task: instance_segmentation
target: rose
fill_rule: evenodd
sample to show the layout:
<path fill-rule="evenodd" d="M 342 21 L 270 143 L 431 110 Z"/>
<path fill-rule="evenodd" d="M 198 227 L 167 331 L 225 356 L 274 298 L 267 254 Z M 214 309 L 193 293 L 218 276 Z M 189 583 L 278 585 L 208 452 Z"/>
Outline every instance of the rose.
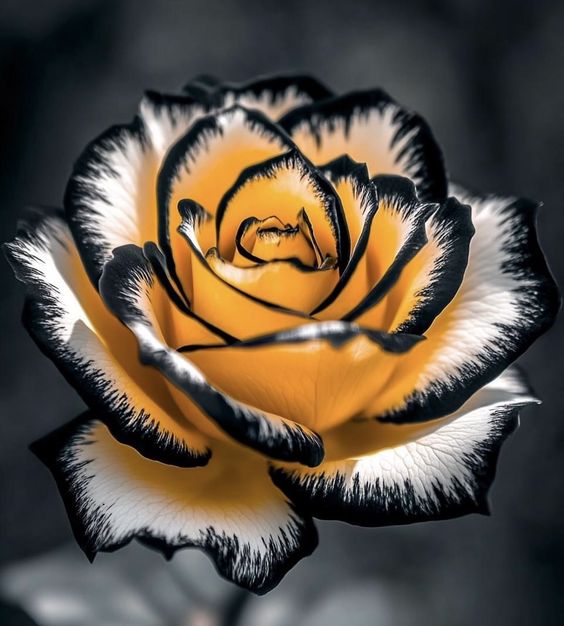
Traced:
<path fill-rule="evenodd" d="M 441 153 L 426 123 L 378 89 L 334 97 L 314 79 L 296 77 L 259 80 L 246 85 L 222 85 L 206 78 L 192 82 L 182 95 L 147 94 L 133 123 L 110 129 L 89 145 L 76 164 L 65 195 L 65 212 L 35 213 L 7 247 L 8 259 L 29 290 L 23 318 L 31 334 L 83 397 L 90 411 L 33 446 L 55 475 L 79 543 L 90 558 L 136 539 L 157 546 L 168 557 L 180 546 L 198 546 L 210 552 L 221 575 L 259 593 L 275 586 L 287 570 L 317 545 L 311 516 L 371 525 L 413 522 L 487 511 L 486 497 L 501 442 L 516 425 L 519 408 L 534 400 L 520 375 L 509 365 L 553 322 L 558 306 L 557 291 L 537 243 L 534 225 L 536 202 L 474 193 L 448 186 Z"/>

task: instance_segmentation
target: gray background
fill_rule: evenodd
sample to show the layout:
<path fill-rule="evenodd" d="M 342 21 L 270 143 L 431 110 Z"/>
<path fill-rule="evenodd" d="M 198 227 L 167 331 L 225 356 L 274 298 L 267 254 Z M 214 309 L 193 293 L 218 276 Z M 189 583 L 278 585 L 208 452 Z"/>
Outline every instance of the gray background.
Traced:
<path fill-rule="evenodd" d="M 558 282 L 564 278 L 562 183 L 564 168 L 564 4 L 559 2 L 448 0 L 373 2 L 242 1 L 235 3 L 189 0 L 183 2 L 2 0 L 0 16 L 0 240 L 11 238 L 19 210 L 29 203 L 59 205 L 71 166 L 85 144 L 107 126 L 131 118 L 143 88 L 174 89 L 202 71 L 229 80 L 243 80 L 262 73 L 295 70 L 311 72 L 338 91 L 379 85 L 426 117 L 443 147 L 451 175 L 480 189 L 529 196 L 546 202 L 540 217 L 540 237 Z M 505 447 L 492 495 L 494 515 L 402 528 L 362 529 L 334 523 L 320 524 L 321 543 L 316 555 L 274 593 L 282 603 L 308 589 L 364 588 L 362 581 L 374 581 L 365 595 L 396 582 L 401 604 L 414 609 L 402 624 L 563 624 L 564 521 L 562 380 L 564 328 L 561 321 L 521 359 L 545 405 L 525 411 L 521 428 Z M 79 413 L 82 403 L 19 325 L 23 293 L 2 258 L 0 262 L 2 303 L 1 316 L 0 558 L 5 563 L 33 555 L 69 539 L 70 529 L 49 473 L 26 451 L 29 442 Z M 330 607 L 322 623 L 333 624 Z M 377 623 L 400 624 L 399 616 Z M 307 573 L 305 586 L 295 585 Z"/>

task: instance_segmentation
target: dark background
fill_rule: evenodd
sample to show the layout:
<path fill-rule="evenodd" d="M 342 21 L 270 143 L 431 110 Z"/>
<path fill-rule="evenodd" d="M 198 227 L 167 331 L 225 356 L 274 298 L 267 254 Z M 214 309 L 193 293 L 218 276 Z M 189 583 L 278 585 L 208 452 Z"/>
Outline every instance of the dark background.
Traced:
<path fill-rule="evenodd" d="M 308 2 L 304 0 L 219 2 L 192 0 L 177 2 L 45 0 L 41 1 L 2 0 L 0 11 L 0 240 L 11 238 L 20 209 L 32 203 L 59 205 L 73 161 L 88 141 L 111 124 L 131 118 L 144 88 L 174 90 L 195 74 L 210 73 L 227 80 L 243 80 L 262 73 L 297 70 L 312 73 L 338 91 L 379 85 L 426 117 L 442 145 L 451 176 L 480 189 L 527 196 L 544 201 L 539 227 L 541 240 L 559 284 L 564 279 L 563 214 L 564 142 L 564 3 L 544 1 L 436 0 L 405 2 Z M 321 546 L 307 565 L 297 567 L 273 594 L 256 602 L 301 602 L 307 592 L 318 598 L 323 591 L 394 595 L 409 617 L 379 618 L 381 624 L 509 625 L 564 624 L 564 425 L 563 404 L 564 328 L 561 321 L 521 359 L 544 405 L 524 411 L 522 427 L 505 446 L 492 496 L 493 515 L 402 528 L 362 529 L 334 523 L 320 523 Z M 6 564 L 35 555 L 70 539 L 69 525 L 49 474 L 26 449 L 29 442 L 78 414 L 81 402 L 19 325 L 23 291 L 1 258 L 0 455 L 0 559 Z M 324 624 L 333 624 L 329 608 Z"/>

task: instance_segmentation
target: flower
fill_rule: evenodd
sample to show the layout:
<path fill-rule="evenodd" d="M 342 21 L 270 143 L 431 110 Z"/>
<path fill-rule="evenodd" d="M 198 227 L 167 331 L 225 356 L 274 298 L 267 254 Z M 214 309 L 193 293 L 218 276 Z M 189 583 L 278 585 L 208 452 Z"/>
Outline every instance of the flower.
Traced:
<path fill-rule="evenodd" d="M 370 526 L 424 521 L 487 511 L 487 496 L 501 442 L 516 426 L 520 408 L 535 400 L 513 362 L 554 320 L 560 300 L 535 236 L 535 201 L 474 193 L 448 183 L 440 150 L 427 124 L 379 89 L 334 96 L 317 81 L 303 76 L 262 79 L 243 85 L 221 84 L 204 76 L 189 84 L 181 95 L 146 94 L 134 122 L 110 128 L 87 147 L 76 164 L 66 191 L 64 211 L 35 211 L 5 250 L 18 278 L 28 286 L 23 320 L 33 337 L 82 396 L 89 411 L 32 446 L 53 473 L 63 497 L 78 541 L 89 558 L 137 539 L 161 550 L 169 558 L 178 547 L 199 546 L 209 553 L 221 575 L 260 594 L 270 590 L 297 561 L 314 550 L 317 540 L 312 516 Z"/>

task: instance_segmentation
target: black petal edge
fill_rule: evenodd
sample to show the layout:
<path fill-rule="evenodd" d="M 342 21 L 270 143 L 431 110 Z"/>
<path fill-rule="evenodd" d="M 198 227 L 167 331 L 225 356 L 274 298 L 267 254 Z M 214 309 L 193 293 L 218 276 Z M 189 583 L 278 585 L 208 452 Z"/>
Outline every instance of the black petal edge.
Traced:
<path fill-rule="evenodd" d="M 166 560 L 170 560 L 178 550 L 186 548 L 198 548 L 210 556 L 217 572 L 222 577 L 258 595 L 263 595 L 276 587 L 285 575 L 303 558 L 311 555 L 318 545 L 318 537 L 315 525 L 310 516 L 301 512 L 294 504 L 290 503 L 294 522 L 301 522 L 301 538 L 299 548 L 290 554 L 283 555 L 279 561 L 270 563 L 271 569 L 259 584 L 252 585 L 252 581 L 241 578 L 239 568 L 234 567 L 233 561 L 229 555 L 242 549 L 237 540 L 228 539 L 210 527 L 203 542 L 183 542 L 172 544 L 152 533 L 149 527 L 141 533 L 132 533 L 120 542 L 106 541 L 102 547 L 97 545 L 97 538 L 88 533 L 88 525 L 81 511 L 81 495 L 80 486 L 73 488 L 72 473 L 65 470 L 60 459 L 62 454 L 73 444 L 74 440 L 89 431 L 97 419 L 87 412 L 77 418 L 32 444 L 30 448 L 35 455 L 51 472 L 59 490 L 76 540 L 91 563 L 99 552 L 113 552 L 129 544 L 133 539 L 150 548 L 159 551 Z M 277 549 L 272 543 L 269 547 L 271 554 L 276 553 Z M 97 511 L 101 525 L 103 522 L 103 511 Z M 247 551 L 244 558 L 250 559 Z"/>
<path fill-rule="evenodd" d="M 183 137 L 178 140 L 170 149 L 163 162 L 157 178 L 158 236 L 159 246 L 164 253 L 168 270 L 179 289 L 183 291 L 182 284 L 176 273 L 174 259 L 170 242 L 170 201 L 174 184 L 186 163 L 191 152 L 202 147 L 203 138 L 211 134 L 221 135 L 223 131 L 218 120 L 218 115 L 228 115 L 236 111 L 242 111 L 246 117 L 249 128 L 274 137 L 289 148 L 293 148 L 293 143 L 283 130 L 258 111 L 247 110 L 242 107 L 236 105 L 219 113 L 205 116 L 197 120 Z"/>
<path fill-rule="evenodd" d="M 258 336 L 249 339 L 237 341 L 228 345 L 189 345 L 178 348 L 178 352 L 192 352 L 196 350 L 219 350 L 227 348 L 241 348 L 268 347 L 274 345 L 292 345 L 319 340 L 326 341 L 335 348 L 340 348 L 358 336 L 363 336 L 379 346 L 385 351 L 398 354 L 404 353 L 408 351 L 425 338 L 419 335 L 403 333 L 391 334 L 341 321 L 325 321 L 297 327 L 286 331 Z"/>
<path fill-rule="evenodd" d="M 243 186 L 255 179 L 268 178 L 274 178 L 278 170 L 282 168 L 300 168 L 302 176 L 310 179 L 317 195 L 323 206 L 335 238 L 338 258 L 338 267 L 342 274 L 350 257 L 350 238 L 345 215 L 341 202 L 332 185 L 315 166 L 310 163 L 297 149 L 292 147 L 289 151 L 244 169 L 230 189 L 226 191 L 219 204 L 216 216 L 216 229 L 218 242 L 222 223 L 230 203 Z"/>
<path fill-rule="evenodd" d="M 112 251 L 105 248 L 100 241 L 100 234 L 91 231 L 89 220 L 84 217 L 93 212 L 87 201 L 97 199 L 110 203 L 110 199 L 99 190 L 93 188 L 91 184 L 83 180 L 103 174 L 118 179 L 119 173 L 112 169 L 103 156 L 109 152 L 121 147 L 126 139 L 131 138 L 145 150 L 148 141 L 145 127 L 141 118 L 137 115 L 131 123 L 112 126 L 89 143 L 76 161 L 64 194 L 64 203 L 66 219 L 72 233 L 84 266 L 91 281 L 96 288 L 102 271 L 106 255 Z"/>
<path fill-rule="evenodd" d="M 341 319 L 348 321 L 353 321 L 370 309 L 378 304 L 396 283 L 405 267 L 427 243 L 426 223 L 432 212 L 437 209 L 437 205 L 420 202 L 419 198 L 413 182 L 408 178 L 392 175 L 381 175 L 373 179 L 378 196 L 378 201 L 399 215 L 401 220 L 409 220 L 412 224 L 409 234 L 390 265 L 381 277 L 364 298 Z"/>
<path fill-rule="evenodd" d="M 473 479 L 473 494 L 469 494 L 466 486 L 456 481 L 454 485 L 454 495 L 445 492 L 438 483 L 432 486 L 436 501 L 428 501 L 424 509 L 418 501 L 413 484 L 409 481 L 393 488 L 383 487 L 377 479 L 374 484 L 362 486 L 357 475 L 354 481 L 352 496 L 345 497 L 346 477 L 341 474 L 308 478 L 301 486 L 298 478 L 280 468 L 271 468 L 271 477 L 276 485 L 299 506 L 305 506 L 315 518 L 341 521 L 356 525 L 369 527 L 408 524 L 427 521 L 451 519 L 474 513 L 490 515 L 488 492 L 495 478 L 497 462 L 503 441 L 518 427 L 520 409 L 530 402 L 520 405 L 499 406 L 492 409 L 490 414 L 497 426 L 486 439 L 462 457 Z"/>
<path fill-rule="evenodd" d="M 412 149 L 410 164 L 415 168 L 409 177 L 418 181 L 418 189 L 421 199 L 427 201 L 445 200 L 447 193 L 447 178 L 442 153 L 426 121 L 416 113 L 404 109 L 384 91 L 380 89 L 353 92 L 294 109 L 280 119 L 279 124 L 291 135 L 293 130 L 303 123 L 307 123 L 318 144 L 320 140 L 319 126 L 323 121 L 333 125 L 335 120 L 343 120 L 347 133 L 352 123 L 355 113 L 364 114 L 374 109 L 381 111 L 390 106 L 396 108 L 392 121 L 400 127 L 392 139 L 392 146 L 409 134 L 413 133 L 406 149 Z"/>
<path fill-rule="evenodd" d="M 291 462 L 299 462 L 312 468 L 321 462 L 324 454 L 323 443 L 319 435 L 294 422 L 281 419 L 277 424 L 260 410 L 242 404 L 219 391 L 202 379 L 202 375 L 195 366 L 172 349 L 162 344 L 154 335 L 149 321 L 128 293 L 130 289 L 142 291 L 150 287 L 154 280 L 152 269 L 139 247 L 131 244 L 115 248 L 113 259 L 106 264 L 100 282 L 100 292 L 107 306 L 136 336 L 139 347 L 139 358 L 142 363 L 156 368 L 169 380 L 182 391 L 212 420 L 231 437 L 271 458 Z"/>
<path fill-rule="evenodd" d="M 223 83 L 212 77 L 206 76 L 200 76 L 188 83 L 184 89 L 188 93 L 200 94 L 205 93 L 209 102 L 213 103 L 217 106 L 221 106 L 227 94 L 232 94 L 239 97 L 249 95 L 259 97 L 266 93 L 270 94 L 270 101 L 273 103 L 290 89 L 294 87 L 297 93 L 307 97 L 311 101 L 316 101 L 331 97 L 333 93 L 323 84 L 311 76 L 303 74 L 282 74 L 271 76 L 262 76 L 247 82 L 237 83 Z"/>
<path fill-rule="evenodd" d="M 335 301 L 349 282 L 365 253 L 370 239 L 372 224 L 378 208 L 378 195 L 375 186 L 370 179 L 366 165 L 356 162 L 346 155 L 344 155 L 318 168 L 335 184 L 340 180 L 351 180 L 356 195 L 364 207 L 364 221 L 360 236 L 353 250 L 349 260 L 337 284 L 329 296 L 316 307 L 310 314 L 314 315 L 326 308 Z"/>
<path fill-rule="evenodd" d="M 441 251 L 429 276 L 429 283 L 417 293 L 417 303 L 407 319 L 398 326 L 397 332 L 405 332 L 417 334 L 422 334 L 427 331 L 435 319 L 452 300 L 461 286 L 468 261 L 471 240 L 475 232 L 473 224 L 470 206 L 462 204 L 452 197 L 447 199 L 431 217 L 429 221 L 435 231 L 435 243 Z"/>
<path fill-rule="evenodd" d="M 505 248 L 509 259 L 502 266 L 502 271 L 510 275 L 534 279 L 534 288 L 529 284 L 515 291 L 519 296 L 519 308 L 521 312 L 522 326 L 515 328 L 497 322 L 499 332 L 496 343 L 506 354 L 502 359 L 485 350 L 478 364 L 468 363 L 456 377 L 431 383 L 425 392 L 416 392 L 408 398 L 403 408 L 378 417 L 383 422 L 407 423 L 424 421 L 444 416 L 457 410 L 472 395 L 482 387 L 497 377 L 525 352 L 533 343 L 553 325 L 561 305 L 560 293 L 544 257 L 537 237 L 536 222 L 539 203 L 525 198 L 512 199 L 500 210 L 505 222 L 514 218 L 519 222 L 514 231 L 514 236 Z M 499 196 L 491 195 L 475 196 L 475 201 L 500 200 Z"/>
<path fill-rule="evenodd" d="M 83 179 L 95 178 L 101 174 L 118 179 L 120 174 L 112 169 L 105 158 L 105 154 L 120 148 L 127 139 L 131 139 L 139 144 L 143 151 L 147 150 L 149 143 L 148 133 L 141 115 L 136 115 L 130 123 L 114 125 L 102 133 L 88 144 L 75 163 L 65 191 L 64 202 L 66 218 L 89 277 L 96 288 L 104 263 L 112 250 L 105 248 L 100 240 L 104 236 L 89 229 L 89 220 L 84 217 L 93 212 L 87 201 L 98 198 L 111 205 L 111 200 L 99 189 L 94 189 L 91 183 Z M 149 103 L 156 111 L 166 109 L 172 120 L 177 120 L 177 111 L 196 109 L 208 110 L 207 105 L 196 98 L 186 95 L 168 95 L 152 91 L 146 91 L 143 102 Z"/>
<path fill-rule="evenodd" d="M 146 242 L 143 247 L 143 252 L 151 266 L 156 278 L 164 289 L 172 302 L 182 313 L 194 319 L 225 342 L 230 343 L 237 341 L 236 338 L 198 316 L 192 310 L 189 305 L 175 289 L 167 272 L 166 263 L 163 253 L 154 242 Z"/>
<path fill-rule="evenodd" d="M 48 320 L 65 314 L 57 300 L 13 254 L 8 245 L 4 244 L 4 251 L 17 279 L 26 285 L 26 295 L 22 316 L 23 325 L 44 355 L 54 363 L 65 379 L 78 393 L 85 403 L 99 415 L 117 441 L 134 448 L 146 458 L 181 467 L 196 467 L 206 465 L 211 457 L 211 450 L 198 454 L 172 435 L 159 432 L 158 426 L 150 420 L 146 413 L 134 411 L 125 398 L 112 395 L 108 398 L 109 386 L 101 371 L 95 371 L 58 341 L 53 342 L 49 336 Z M 19 225 L 16 239 L 35 241 L 37 231 L 53 232 L 49 220 L 65 222 L 63 211 L 59 209 L 35 208 Z"/>

